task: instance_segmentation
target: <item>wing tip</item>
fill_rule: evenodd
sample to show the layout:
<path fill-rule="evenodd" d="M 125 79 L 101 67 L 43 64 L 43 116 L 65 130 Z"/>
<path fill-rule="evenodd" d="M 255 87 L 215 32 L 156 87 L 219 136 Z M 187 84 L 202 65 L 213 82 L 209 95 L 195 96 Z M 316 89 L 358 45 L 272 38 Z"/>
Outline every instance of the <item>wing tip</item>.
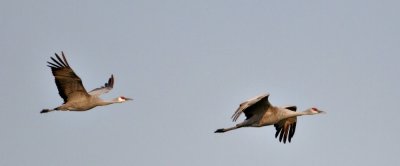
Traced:
<path fill-rule="evenodd" d="M 60 58 L 60 55 L 56 53 L 54 53 L 54 54 L 57 59 L 53 58 L 55 57 L 50 57 L 50 59 L 54 62 L 52 63 L 48 61 L 48 63 L 49 63 L 55 67 L 56 68 L 61 68 L 65 67 L 66 68 L 70 67 L 68 63 L 66 57 L 65 59 L 65 55 L 63 51 L 61 51 L 62 58 Z M 58 65 L 55 65 L 56 64 Z"/>
<path fill-rule="evenodd" d="M 112 73 L 111 76 L 109 83 L 110 81 L 110 87 L 113 88 L 114 84 L 114 77 Z"/>

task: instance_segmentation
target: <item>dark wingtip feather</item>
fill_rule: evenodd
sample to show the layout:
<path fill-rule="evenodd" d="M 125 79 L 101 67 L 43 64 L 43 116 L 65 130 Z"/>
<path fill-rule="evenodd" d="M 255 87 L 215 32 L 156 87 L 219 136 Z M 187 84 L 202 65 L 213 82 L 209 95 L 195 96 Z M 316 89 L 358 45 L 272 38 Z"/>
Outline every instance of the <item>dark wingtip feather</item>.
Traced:
<path fill-rule="evenodd" d="M 293 128 L 292 130 L 292 125 L 289 126 L 289 131 L 288 138 L 289 144 L 291 141 L 291 139 L 293 135 L 292 136 L 292 132 Z"/>
<path fill-rule="evenodd" d="M 49 67 L 52 69 L 58 68 L 50 65 L 46 65 Z"/>
<path fill-rule="evenodd" d="M 284 132 L 283 142 L 286 143 L 288 133 L 287 132 L 287 128 Z"/>
<path fill-rule="evenodd" d="M 66 59 L 64 54 L 63 51 L 61 51 L 62 55 L 63 58 L 66 65 L 67 66 L 69 66 L 67 59 Z"/>
<path fill-rule="evenodd" d="M 58 63 L 59 61 L 65 68 L 67 66 L 61 58 L 57 55 L 56 58 L 58 59 Z"/>
<path fill-rule="evenodd" d="M 50 65 L 47 65 L 52 68 L 59 68 L 62 67 L 58 65 L 51 62 L 46 62 Z"/>
<path fill-rule="evenodd" d="M 283 136 L 284 132 L 282 131 L 281 131 L 279 136 L 279 140 L 281 143 Z"/>
<path fill-rule="evenodd" d="M 59 55 L 56 52 L 55 55 L 56 58 L 52 57 L 50 57 L 53 62 L 47 62 L 52 65 L 53 68 L 56 68 L 69 67 L 69 65 L 67 61 L 63 52 L 61 53 L 63 54 L 61 54 L 63 58 L 62 60 Z"/>
<path fill-rule="evenodd" d="M 290 128 L 289 137 L 289 141 L 290 143 L 293 136 L 294 136 L 296 127 L 296 123 L 293 123 Z"/>
<path fill-rule="evenodd" d="M 109 85 L 112 89 L 113 88 L 114 82 L 114 77 L 112 73 L 110 80 L 109 81 Z"/>
<path fill-rule="evenodd" d="M 65 66 L 52 57 L 51 58 L 55 64 L 56 63 L 59 67 L 61 67 Z M 58 56 L 57 55 L 57 57 L 58 57 Z"/>
<path fill-rule="evenodd" d="M 109 88 L 113 88 L 114 83 L 114 79 L 113 75 L 109 78 L 108 83 L 107 81 L 104 85 L 104 87 Z"/>
<path fill-rule="evenodd" d="M 279 128 L 275 129 L 277 130 L 275 134 L 275 138 L 277 138 L 278 134 L 279 136 L 280 130 Z"/>

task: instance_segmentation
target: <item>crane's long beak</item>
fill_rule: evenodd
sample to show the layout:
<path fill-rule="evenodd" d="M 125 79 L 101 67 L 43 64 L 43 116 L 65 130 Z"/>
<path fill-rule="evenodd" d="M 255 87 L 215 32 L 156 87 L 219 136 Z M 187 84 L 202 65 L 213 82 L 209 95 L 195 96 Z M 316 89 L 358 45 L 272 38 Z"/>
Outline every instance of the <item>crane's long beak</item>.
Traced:
<path fill-rule="evenodd" d="M 324 111 L 319 110 L 319 113 L 322 114 L 326 114 L 326 112 Z"/>
<path fill-rule="evenodd" d="M 126 98 L 125 96 L 125 100 L 129 101 L 127 100 L 134 100 L 131 98 Z"/>

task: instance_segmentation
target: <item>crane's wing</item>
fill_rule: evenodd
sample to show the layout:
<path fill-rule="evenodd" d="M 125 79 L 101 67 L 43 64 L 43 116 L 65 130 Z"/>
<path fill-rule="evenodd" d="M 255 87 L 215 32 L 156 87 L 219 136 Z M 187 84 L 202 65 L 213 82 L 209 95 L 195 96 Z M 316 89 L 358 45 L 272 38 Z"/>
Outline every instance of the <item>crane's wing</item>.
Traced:
<path fill-rule="evenodd" d="M 52 57 L 51 58 L 53 62 L 48 62 L 48 67 L 50 67 L 55 78 L 55 82 L 59 92 L 59 94 L 63 99 L 65 104 L 68 100 L 68 99 L 74 96 L 79 95 L 88 95 L 88 94 L 83 85 L 81 79 L 77 76 L 69 65 L 65 57 L 63 51 L 62 54 L 62 60 L 58 54 L 55 54 L 55 55 L 57 59 L 56 59 Z"/>
<path fill-rule="evenodd" d="M 289 142 L 290 143 L 293 136 L 295 132 L 297 120 L 297 117 L 292 117 L 279 121 L 278 123 L 274 124 L 276 130 L 275 137 L 276 139 L 279 134 L 279 141 L 281 142 L 283 138 L 283 142 L 286 143 L 287 138 Z M 292 111 L 296 111 L 298 107 L 294 106 L 289 106 L 284 108 L 291 110 Z"/>
<path fill-rule="evenodd" d="M 263 94 L 250 99 L 240 104 L 239 108 L 238 108 L 232 116 L 233 121 L 236 121 L 243 111 L 245 113 L 246 119 L 248 119 L 255 114 L 256 114 L 257 110 L 261 110 L 258 108 L 262 108 L 262 110 L 267 110 L 270 105 L 271 105 L 268 100 L 269 94 Z M 268 108 L 265 108 L 266 107 Z"/>
<path fill-rule="evenodd" d="M 108 81 L 104 86 L 94 89 L 88 93 L 91 95 L 98 96 L 99 96 L 110 91 L 111 90 L 112 90 L 114 83 L 114 78 L 112 74 Z"/>

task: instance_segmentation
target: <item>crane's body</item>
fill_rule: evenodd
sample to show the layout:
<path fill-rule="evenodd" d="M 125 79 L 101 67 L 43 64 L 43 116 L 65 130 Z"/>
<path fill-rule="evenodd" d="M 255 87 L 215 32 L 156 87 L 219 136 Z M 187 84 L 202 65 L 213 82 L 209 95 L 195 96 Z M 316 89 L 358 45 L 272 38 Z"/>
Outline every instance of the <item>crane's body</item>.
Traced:
<path fill-rule="evenodd" d="M 100 98 L 96 96 L 87 96 L 85 97 L 81 97 L 77 98 L 74 100 L 69 101 L 66 103 L 58 107 L 57 106 L 57 110 L 61 110 L 78 111 L 85 111 L 93 108 L 97 106 L 103 106 L 115 103 L 119 103 L 123 101 L 123 100 L 114 99 L 114 100 L 109 101 L 105 101 Z"/>
<path fill-rule="evenodd" d="M 276 130 L 275 138 L 280 134 L 279 140 L 285 143 L 288 137 L 289 143 L 294 134 L 296 126 L 297 120 L 297 116 L 318 114 L 324 112 L 315 108 L 311 108 L 306 110 L 302 112 L 296 112 L 297 108 L 296 106 L 290 106 L 280 107 L 271 105 L 268 100 L 269 94 L 262 94 L 264 95 L 257 96 L 242 103 L 236 111 L 232 116 L 234 122 L 238 119 L 241 114 L 244 113 L 246 117 L 244 121 L 232 127 L 228 128 L 222 128 L 215 131 L 215 133 L 221 133 L 240 128 L 245 127 L 261 127 L 265 126 L 274 125 L 277 131 Z"/>
<path fill-rule="evenodd" d="M 264 114 L 255 115 L 249 119 L 245 120 L 241 125 L 246 126 L 261 127 L 275 124 L 277 122 L 283 119 L 289 118 L 289 113 L 290 115 L 292 111 L 275 107 L 271 107 L 266 111 L 265 110 Z M 286 113 L 281 112 L 284 111 L 288 113 L 286 116 Z M 283 115 L 278 115 L 281 114 Z"/>
<path fill-rule="evenodd" d="M 50 67 L 55 78 L 55 82 L 57 86 L 60 96 L 64 99 L 64 103 L 60 106 L 53 109 L 43 109 L 40 113 L 45 113 L 58 110 L 63 111 L 84 111 L 89 110 L 97 106 L 102 106 L 117 103 L 121 103 L 132 99 L 121 96 L 116 98 L 109 101 L 102 100 L 99 96 L 110 91 L 113 87 L 114 83 L 114 77 L 112 74 L 108 81 L 105 85 L 99 88 L 94 89 L 88 93 L 85 89 L 80 78 L 77 76 L 69 65 L 62 51 L 62 59 L 55 53 L 56 59 L 52 57 L 53 62 L 48 62 L 48 66 Z"/>

